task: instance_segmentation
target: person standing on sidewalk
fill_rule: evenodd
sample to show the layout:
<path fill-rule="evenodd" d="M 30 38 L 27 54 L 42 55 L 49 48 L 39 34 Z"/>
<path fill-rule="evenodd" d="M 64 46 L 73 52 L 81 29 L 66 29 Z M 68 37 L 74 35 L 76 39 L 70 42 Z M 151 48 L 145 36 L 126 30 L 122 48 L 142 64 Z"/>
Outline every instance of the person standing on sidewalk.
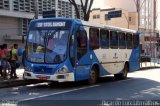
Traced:
<path fill-rule="evenodd" d="M 2 45 L 0 45 L 0 73 L 1 77 L 3 77 L 2 70 L 2 57 L 1 59 L 2 51 Z"/>
<path fill-rule="evenodd" d="M 7 44 L 3 44 L 1 52 L 1 60 L 2 70 L 2 74 L 4 79 L 7 79 L 7 70 L 9 66 L 8 62 L 8 58 L 7 57 L 8 53 Z"/>
<path fill-rule="evenodd" d="M 11 52 L 11 61 L 10 59 L 11 69 L 10 77 L 11 79 L 14 78 L 14 79 L 18 78 L 16 72 L 17 64 L 18 60 L 18 56 L 17 52 L 18 48 L 18 44 L 14 44 L 12 49 Z"/>

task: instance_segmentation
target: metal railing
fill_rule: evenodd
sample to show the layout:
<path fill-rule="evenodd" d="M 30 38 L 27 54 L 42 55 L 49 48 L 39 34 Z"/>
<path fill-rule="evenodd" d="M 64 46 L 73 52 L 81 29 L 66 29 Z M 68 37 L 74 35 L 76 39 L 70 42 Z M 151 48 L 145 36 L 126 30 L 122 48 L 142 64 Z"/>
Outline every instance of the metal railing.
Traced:
<path fill-rule="evenodd" d="M 141 59 L 140 66 L 140 68 L 146 68 L 149 67 L 147 68 L 152 67 L 160 67 L 160 58 L 149 58 L 151 59 L 147 58 L 143 58 L 145 59 Z"/>

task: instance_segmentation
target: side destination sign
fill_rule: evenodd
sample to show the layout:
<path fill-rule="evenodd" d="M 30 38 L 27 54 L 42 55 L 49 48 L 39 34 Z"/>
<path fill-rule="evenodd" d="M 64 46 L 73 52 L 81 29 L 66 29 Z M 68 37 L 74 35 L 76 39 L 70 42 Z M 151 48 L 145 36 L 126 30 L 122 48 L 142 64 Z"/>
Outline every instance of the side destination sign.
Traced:
<path fill-rule="evenodd" d="M 42 27 L 66 27 L 66 22 L 37 22 L 36 27 L 39 27 L 37 28 Z"/>

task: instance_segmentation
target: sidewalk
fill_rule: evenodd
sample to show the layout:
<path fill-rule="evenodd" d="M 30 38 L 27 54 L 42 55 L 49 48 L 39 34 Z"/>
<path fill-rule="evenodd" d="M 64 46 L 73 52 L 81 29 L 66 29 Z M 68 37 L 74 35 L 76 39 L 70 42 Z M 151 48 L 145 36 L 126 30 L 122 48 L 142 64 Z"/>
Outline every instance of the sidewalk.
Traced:
<path fill-rule="evenodd" d="M 23 70 L 23 68 L 19 68 L 17 69 L 16 70 L 17 75 L 19 78 L 17 79 L 21 80 L 19 79 L 23 79 L 24 68 Z M 4 80 L 2 80 L 4 79 L 0 77 L 0 82 L 2 81 L 6 81 Z M 6 80 L 16 80 L 14 79 L 9 79 L 9 75 L 8 74 L 8 79 Z"/>
<path fill-rule="evenodd" d="M 21 66 L 20 68 L 16 70 L 17 74 L 17 76 L 20 78 L 16 79 L 9 79 L 9 78 L 6 80 L 2 80 L 4 79 L 0 78 L 0 88 L 12 87 L 17 86 L 22 86 L 30 84 L 40 83 L 40 81 L 30 80 L 23 80 L 23 74 L 24 70 Z"/>
<path fill-rule="evenodd" d="M 142 62 L 144 63 L 140 63 L 141 69 L 142 69 L 145 68 L 143 69 L 148 68 L 160 68 L 160 63 L 158 62 Z"/>

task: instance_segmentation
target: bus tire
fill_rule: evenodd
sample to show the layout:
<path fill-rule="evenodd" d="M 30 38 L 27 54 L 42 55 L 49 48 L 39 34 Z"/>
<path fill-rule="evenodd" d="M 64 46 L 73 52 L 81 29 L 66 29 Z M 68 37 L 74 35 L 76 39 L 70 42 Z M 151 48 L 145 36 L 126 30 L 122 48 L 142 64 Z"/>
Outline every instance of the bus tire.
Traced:
<path fill-rule="evenodd" d="M 114 75 L 115 79 L 122 80 L 127 78 L 127 75 L 129 70 L 129 66 L 126 64 L 125 64 L 124 68 L 122 72 L 123 73 L 115 74 Z"/>
<path fill-rule="evenodd" d="M 93 67 L 90 73 L 88 81 L 88 84 L 92 85 L 96 83 L 98 78 L 98 72 L 96 68 L 94 67 Z"/>

